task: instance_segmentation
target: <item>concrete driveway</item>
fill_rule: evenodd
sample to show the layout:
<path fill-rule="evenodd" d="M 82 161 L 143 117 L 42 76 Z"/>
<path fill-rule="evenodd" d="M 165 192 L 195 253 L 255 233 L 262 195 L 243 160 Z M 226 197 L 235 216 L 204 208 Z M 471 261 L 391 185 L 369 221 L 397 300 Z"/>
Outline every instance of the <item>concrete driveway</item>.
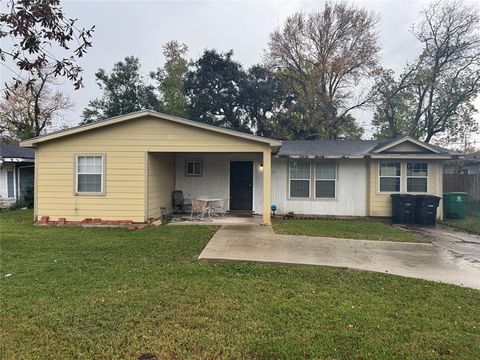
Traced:
<path fill-rule="evenodd" d="M 463 257 L 480 263 L 480 236 L 475 235 L 453 230 L 452 228 L 439 224 L 435 227 L 416 227 L 411 230 L 417 232 L 431 240 L 433 245 L 453 252 Z"/>
<path fill-rule="evenodd" d="M 435 242 L 442 243 L 442 239 L 434 240 L 432 244 L 424 243 L 413 243 L 358 240 L 318 237 L 283 235 L 275 234 L 271 227 L 249 224 L 251 225 L 223 225 L 210 241 L 199 256 L 199 261 L 246 261 L 272 263 L 316 265 L 342 267 L 386 273 L 453 284 L 480 289 L 480 262 L 475 260 L 480 258 L 480 241 L 476 245 L 468 244 L 468 252 L 471 256 L 465 256 L 458 252 L 451 251 L 447 246 L 435 245 Z M 444 245 L 450 242 L 443 240 Z"/>

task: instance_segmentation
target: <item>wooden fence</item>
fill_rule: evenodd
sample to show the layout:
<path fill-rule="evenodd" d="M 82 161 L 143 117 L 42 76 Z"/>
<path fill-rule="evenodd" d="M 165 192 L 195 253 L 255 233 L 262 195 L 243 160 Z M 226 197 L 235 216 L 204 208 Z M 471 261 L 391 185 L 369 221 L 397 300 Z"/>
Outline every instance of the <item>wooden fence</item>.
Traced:
<path fill-rule="evenodd" d="M 443 188 L 444 192 L 468 192 L 470 195 L 470 200 L 480 200 L 480 174 L 443 174 L 443 182 L 444 180 Z"/>

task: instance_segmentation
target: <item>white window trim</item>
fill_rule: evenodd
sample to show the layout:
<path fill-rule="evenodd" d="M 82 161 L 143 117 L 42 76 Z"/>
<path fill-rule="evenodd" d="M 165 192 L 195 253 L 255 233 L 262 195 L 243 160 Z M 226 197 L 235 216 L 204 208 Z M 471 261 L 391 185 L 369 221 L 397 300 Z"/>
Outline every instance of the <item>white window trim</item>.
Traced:
<path fill-rule="evenodd" d="M 288 174 L 288 199 L 301 200 L 311 199 L 311 187 L 312 169 L 311 162 L 303 161 L 295 161 L 291 162 L 288 162 L 288 170 L 287 168 Z M 307 163 L 309 166 L 309 178 L 307 179 L 291 179 L 290 170 L 291 164 L 295 162 L 300 162 Z M 291 181 L 295 181 L 298 180 L 303 181 L 308 180 L 308 196 L 304 197 L 292 197 L 291 194 Z"/>
<path fill-rule="evenodd" d="M 337 199 L 337 195 L 338 175 L 338 163 L 336 162 L 324 162 L 326 163 L 319 162 L 315 162 L 314 167 L 313 179 L 314 183 L 313 195 L 315 199 L 324 200 L 335 200 Z M 317 181 L 334 181 L 335 183 L 335 196 L 333 197 L 317 197 L 316 194 L 316 185 Z M 334 164 L 335 166 L 335 179 L 317 179 L 316 176 L 316 167 L 317 165 L 326 164 L 324 163 Z"/>
<path fill-rule="evenodd" d="M 403 166 L 401 161 L 379 161 L 378 166 L 378 170 L 377 175 L 378 173 L 378 185 L 377 189 L 378 193 L 385 194 L 394 194 L 401 193 L 402 191 L 402 175 L 403 169 L 402 171 Z M 381 175 L 381 167 L 382 163 L 398 163 L 400 166 L 400 175 L 398 176 L 387 176 Z M 399 178 L 400 182 L 399 185 L 399 191 L 382 191 L 381 188 L 381 178 Z"/>
<path fill-rule="evenodd" d="M 17 180 L 16 177 L 16 173 L 15 169 L 11 169 L 13 170 L 7 170 L 6 173 L 5 177 L 6 181 L 6 191 L 7 199 L 15 199 L 16 197 L 16 184 Z M 8 179 L 8 173 L 11 172 L 12 172 L 13 185 L 13 196 L 9 196 Z"/>
<path fill-rule="evenodd" d="M 407 193 L 416 194 L 425 194 L 429 192 L 429 166 L 428 162 L 422 161 L 410 161 L 405 163 L 405 174 L 406 178 L 405 185 L 405 190 Z M 408 191 L 408 179 L 411 178 L 425 178 L 426 180 L 426 191 L 418 192 Z M 408 164 L 416 164 L 416 163 L 420 164 L 424 164 L 423 163 L 427 165 L 427 175 L 425 176 L 412 175 L 408 176 Z"/>
<path fill-rule="evenodd" d="M 74 168 L 75 178 L 75 186 L 74 191 L 75 195 L 80 196 L 101 196 L 105 195 L 105 154 L 92 154 L 75 154 Z M 79 192 L 78 189 L 78 161 L 79 157 L 101 157 L 102 159 L 101 185 L 101 192 Z"/>
<path fill-rule="evenodd" d="M 203 164 L 202 160 L 196 159 L 186 159 L 185 162 L 185 176 L 188 177 L 202 177 L 203 175 Z M 188 164 L 190 163 L 199 163 L 200 165 L 200 172 L 201 173 L 197 174 L 188 173 Z M 193 168 L 194 170 L 194 165 Z"/>

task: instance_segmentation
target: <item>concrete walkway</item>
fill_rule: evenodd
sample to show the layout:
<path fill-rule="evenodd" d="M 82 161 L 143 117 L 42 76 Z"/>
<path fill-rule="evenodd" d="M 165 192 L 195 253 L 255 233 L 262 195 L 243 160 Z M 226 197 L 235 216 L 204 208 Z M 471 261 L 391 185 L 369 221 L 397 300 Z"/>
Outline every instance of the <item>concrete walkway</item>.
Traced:
<path fill-rule="evenodd" d="M 245 261 L 273 263 L 317 265 L 341 267 L 380 272 L 453 284 L 480 289 L 480 263 L 444 248 L 430 244 L 359 240 L 318 237 L 283 235 L 275 234 L 271 227 L 250 224 L 246 225 L 223 225 L 210 241 L 199 256 L 199 261 Z"/>

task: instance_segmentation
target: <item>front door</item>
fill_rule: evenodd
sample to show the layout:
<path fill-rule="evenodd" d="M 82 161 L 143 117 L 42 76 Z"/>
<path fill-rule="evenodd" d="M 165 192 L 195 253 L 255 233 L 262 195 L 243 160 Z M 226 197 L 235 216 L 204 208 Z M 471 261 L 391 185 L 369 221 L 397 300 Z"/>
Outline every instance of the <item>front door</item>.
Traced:
<path fill-rule="evenodd" d="M 230 211 L 252 211 L 253 203 L 253 161 L 230 161 Z"/>

